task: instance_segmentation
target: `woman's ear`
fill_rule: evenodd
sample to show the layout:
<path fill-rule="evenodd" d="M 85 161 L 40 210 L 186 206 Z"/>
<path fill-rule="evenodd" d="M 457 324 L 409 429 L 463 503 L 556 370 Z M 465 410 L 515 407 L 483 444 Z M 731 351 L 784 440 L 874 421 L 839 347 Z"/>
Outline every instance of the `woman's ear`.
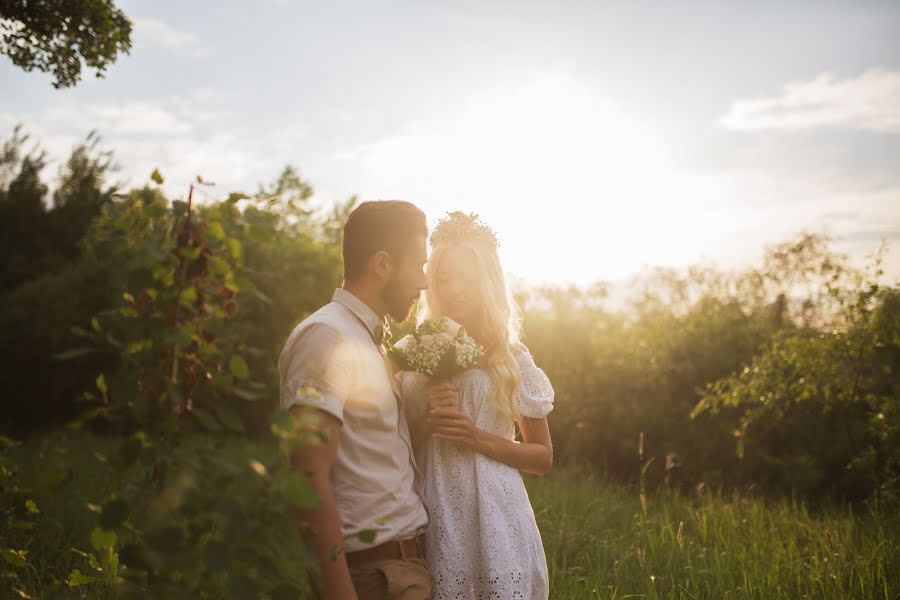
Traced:
<path fill-rule="evenodd" d="M 394 269 L 393 256 L 388 252 L 384 250 L 380 250 L 370 257 L 370 265 L 374 273 L 382 282 L 386 282 L 392 278 Z"/>

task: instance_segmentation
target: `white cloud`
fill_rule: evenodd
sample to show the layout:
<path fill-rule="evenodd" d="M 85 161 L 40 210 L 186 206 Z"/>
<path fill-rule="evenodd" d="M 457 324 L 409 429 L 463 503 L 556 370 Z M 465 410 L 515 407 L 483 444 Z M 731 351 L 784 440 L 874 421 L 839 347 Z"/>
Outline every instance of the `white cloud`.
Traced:
<path fill-rule="evenodd" d="M 219 184 L 205 192 L 215 195 L 227 195 L 229 191 L 253 189 L 246 187 L 272 178 L 279 166 L 268 152 L 221 123 L 231 114 L 224 108 L 227 98 L 215 90 L 199 89 L 187 94 L 146 101 L 131 101 L 120 103 L 79 103 L 69 100 L 44 110 L 20 115 L 14 120 L 12 115 L 0 111 L 0 126 L 5 137 L 17 121 L 25 124 L 24 132 L 48 152 L 49 163 L 46 175 L 51 180 L 56 169 L 63 165 L 73 148 L 84 141 L 89 131 L 96 130 L 101 138 L 101 147 L 112 149 L 115 162 L 123 168 L 113 178 L 129 185 L 143 185 L 154 168 L 159 168 L 165 177 L 165 191 L 176 197 L 182 195 L 198 174 Z"/>
<path fill-rule="evenodd" d="M 73 104 L 62 105 L 51 108 L 45 117 L 61 128 L 74 125 L 82 128 L 87 125 L 104 135 L 116 136 L 121 135 L 173 135 L 186 133 L 192 129 L 191 123 L 178 117 L 170 111 L 158 105 L 145 102 L 132 101 L 122 104 L 92 104 L 84 106 L 77 106 Z"/>
<path fill-rule="evenodd" d="M 720 123 L 727 128 L 741 130 L 755 130 L 774 129 L 791 130 L 826 127 L 862 130 L 896 134 L 900 133 L 900 72 L 872 68 L 855 77 L 839 78 L 829 73 L 822 73 L 813 80 L 787 83 L 781 95 L 776 97 L 745 99 L 735 101 L 728 112 L 720 118 Z"/>
<path fill-rule="evenodd" d="M 135 45 L 139 46 L 145 43 L 158 45 L 181 51 L 185 51 L 196 57 L 208 55 L 208 50 L 195 35 L 178 29 L 158 19 L 146 18 L 133 18 Z"/>

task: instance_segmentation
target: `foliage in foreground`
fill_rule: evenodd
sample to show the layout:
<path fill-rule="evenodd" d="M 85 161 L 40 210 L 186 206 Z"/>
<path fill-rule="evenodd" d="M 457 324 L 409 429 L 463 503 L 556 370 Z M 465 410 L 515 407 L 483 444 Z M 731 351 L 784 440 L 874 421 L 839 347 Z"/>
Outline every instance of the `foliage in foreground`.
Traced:
<path fill-rule="evenodd" d="M 88 425 L 116 432 L 119 439 L 110 450 L 94 453 L 97 464 L 59 462 L 41 469 L 4 458 L 0 488 L 5 506 L 3 556 L 14 569 L 4 574 L 13 588 L 27 595 L 45 590 L 94 586 L 102 590 L 155 597 L 245 597 L 296 598 L 308 590 L 307 572 L 316 573 L 295 517 L 296 507 L 313 506 L 318 501 L 305 475 L 290 469 L 290 454 L 295 443 L 318 440 L 316 423 L 296 421 L 283 412 L 274 416 L 268 433 L 261 438 L 260 456 L 225 451 L 238 440 L 222 433 L 246 434 L 239 407 L 257 402 L 267 385 L 254 379 L 245 357 L 249 338 L 228 323 L 238 315 L 238 302 L 255 291 L 252 282 L 241 274 L 243 246 L 227 232 L 252 226 L 234 206 L 243 196 L 197 212 L 190 201 L 169 204 L 148 189 L 124 202 L 104 205 L 85 247 L 84 260 L 97 260 L 114 253 L 125 277 L 120 283 L 125 287 L 117 304 L 91 319 L 90 328 L 76 330 L 84 345 L 57 356 L 63 362 L 103 349 L 117 358 L 114 370 L 97 375 L 94 389 L 81 395 L 88 408 L 66 427 L 76 431 Z M 107 479 L 112 485 L 102 491 L 92 486 L 63 495 L 67 505 L 38 504 L 18 477 L 22 473 L 42 475 L 33 492 L 57 495 L 68 480 L 78 477 Z M 49 560 L 45 548 L 33 553 L 30 547 L 41 538 L 40 528 L 54 525 L 67 533 L 66 550 L 81 557 L 81 564 L 62 574 L 57 569 L 71 561 Z M 88 531 L 74 526 L 70 534 L 59 520 L 72 509 L 86 511 L 73 525 L 92 524 Z M 187 433 L 199 430 L 220 433 L 220 437 L 187 444 Z"/>
<path fill-rule="evenodd" d="M 767 501 L 762 498 L 707 489 L 687 495 L 663 491 L 646 493 L 643 505 L 638 491 L 584 473 L 561 470 L 546 478 L 526 476 L 526 483 L 543 539 L 551 581 L 551 598 L 667 598 L 792 599 L 894 598 L 900 590 L 900 514 L 873 505 L 863 512 L 838 504 L 814 510 L 798 499 Z M 307 558 L 290 536 L 290 523 L 256 514 L 255 495 L 277 502 L 270 490 L 277 485 L 278 446 L 228 436 L 188 435 L 171 457 L 180 474 L 164 492 L 150 496 L 169 536 L 165 566 L 182 577 L 178 585 L 192 585 L 201 572 L 208 588 L 190 597 L 253 597 L 252 580 L 261 575 L 273 583 L 291 580 L 297 572 L 280 570 L 288 562 Z M 3 468 L 15 465 L 22 471 L 14 478 L 22 492 L 2 506 L 17 513 L 22 523 L 1 533 L 17 553 L 5 552 L 0 570 L 4 582 L 37 598 L 73 597 L 93 599 L 121 597 L 123 590 L 110 582 L 113 561 L 128 564 L 128 553 L 105 547 L 109 534 L 91 533 L 116 519 L 113 511 L 105 515 L 103 500 L 120 491 L 123 481 L 105 465 L 116 460 L 121 440 L 75 432 L 53 434 L 2 450 Z M 200 518 L 184 518 L 198 501 L 209 518 L 229 516 L 213 534 Z M 276 558 L 253 565 L 249 559 L 261 547 L 269 547 Z M 146 467 L 139 460 L 127 470 L 129 480 L 139 480 Z M 229 481 L 213 492 L 204 481 Z M 282 597 L 277 590 L 258 592 L 259 597 Z M 167 597 L 180 597 L 176 591 L 160 584 Z M 139 511 L 127 515 L 132 523 Z M 267 515 L 275 516 L 277 503 Z"/>

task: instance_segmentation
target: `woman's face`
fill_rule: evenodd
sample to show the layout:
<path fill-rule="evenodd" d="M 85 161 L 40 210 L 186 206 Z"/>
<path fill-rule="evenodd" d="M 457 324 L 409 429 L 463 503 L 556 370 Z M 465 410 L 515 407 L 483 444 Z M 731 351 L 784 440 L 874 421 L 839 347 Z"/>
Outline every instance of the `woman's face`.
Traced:
<path fill-rule="evenodd" d="M 457 246 L 451 246 L 445 251 L 438 266 L 435 281 L 435 291 L 441 308 L 448 317 L 470 328 L 476 324 L 481 308 L 481 292 L 479 288 L 474 256 L 468 248 Z"/>

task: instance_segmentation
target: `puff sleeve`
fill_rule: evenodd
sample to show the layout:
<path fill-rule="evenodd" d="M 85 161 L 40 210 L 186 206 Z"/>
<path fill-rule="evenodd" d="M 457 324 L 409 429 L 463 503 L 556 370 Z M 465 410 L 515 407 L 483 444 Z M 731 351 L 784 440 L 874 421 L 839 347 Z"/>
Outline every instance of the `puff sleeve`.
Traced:
<path fill-rule="evenodd" d="M 544 418 L 552 411 L 554 399 L 554 390 L 544 371 L 536 365 L 527 347 L 517 358 L 521 371 L 521 378 L 516 395 L 517 408 L 521 416 L 532 418 Z"/>

